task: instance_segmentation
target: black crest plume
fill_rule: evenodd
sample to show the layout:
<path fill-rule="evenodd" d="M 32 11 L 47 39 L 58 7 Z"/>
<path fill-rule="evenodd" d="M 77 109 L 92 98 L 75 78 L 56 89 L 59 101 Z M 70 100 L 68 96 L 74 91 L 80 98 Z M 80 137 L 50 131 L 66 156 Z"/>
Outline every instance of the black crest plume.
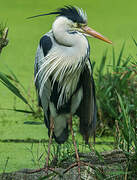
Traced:
<path fill-rule="evenodd" d="M 26 18 L 28 19 L 38 17 L 48 15 L 57 15 L 57 17 L 60 16 L 64 16 L 73 21 L 74 22 L 81 23 L 85 23 L 87 22 L 87 18 L 82 9 L 76 8 L 73 6 L 66 6 L 63 8 L 59 8 L 57 11 L 45 14 L 36 15 L 31 17 Z"/>

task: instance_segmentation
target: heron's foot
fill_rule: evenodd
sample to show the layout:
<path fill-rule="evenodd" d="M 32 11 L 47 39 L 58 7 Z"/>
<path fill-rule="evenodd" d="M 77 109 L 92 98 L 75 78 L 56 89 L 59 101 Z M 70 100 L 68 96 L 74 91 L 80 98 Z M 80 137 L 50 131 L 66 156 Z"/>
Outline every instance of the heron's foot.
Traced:
<path fill-rule="evenodd" d="M 43 169 L 46 174 L 47 176 L 49 172 L 50 171 L 55 172 L 56 173 L 55 169 L 50 167 L 44 167 L 44 169 Z"/>
<path fill-rule="evenodd" d="M 78 180 L 81 180 L 81 168 L 80 170 L 81 166 L 87 166 L 93 168 L 92 164 L 81 161 L 78 162 L 76 162 L 70 165 L 63 173 L 64 175 L 66 173 L 73 168 L 77 166 L 78 166 Z"/>
<path fill-rule="evenodd" d="M 24 173 L 30 174 L 37 173 L 43 171 L 47 173 L 49 172 L 47 171 L 51 171 L 56 173 L 55 169 L 50 167 L 42 167 L 44 168 L 33 169 L 35 170 L 31 170 L 27 171 L 29 170 L 23 172 L 26 172 Z"/>
<path fill-rule="evenodd" d="M 80 168 L 81 162 L 77 162 L 72 164 L 62 173 L 65 174 L 66 173 L 73 168 L 77 166 L 78 166 L 78 180 L 82 179 L 81 178 L 81 172 Z"/>
<path fill-rule="evenodd" d="M 27 174 L 32 174 L 40 172 L 41 172 L 45 173 L 43 174 L 46 179 L 46 175 L 48 179 L 48 176 L 52 175 L 56 175 L 54 176 L 59 175 L 61 177 L 63 177 L 63 174 L 59 172 L 54 168 L 48 167 L 45 167 L 37 169 L 33 170 L 25 171 L 23 172 Z"/>

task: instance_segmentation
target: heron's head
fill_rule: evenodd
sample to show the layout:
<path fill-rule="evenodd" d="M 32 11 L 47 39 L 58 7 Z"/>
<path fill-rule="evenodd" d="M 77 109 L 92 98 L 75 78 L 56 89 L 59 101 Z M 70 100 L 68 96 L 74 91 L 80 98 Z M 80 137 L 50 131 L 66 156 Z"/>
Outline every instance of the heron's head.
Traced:
<path fill-rule="evenodd" d="M 62 24 L 64 24 L 64 28 L 65 26 L 67 30 L 71 32 L 71 31 L 73 32 L 77 31 L 88 36 L 91 36 L 99 39 L 104 41 L 108 43 L 112 43 L 111 41 L 104 37 L 99 33 L 92 29 L 93 28 L 88 27 L 87 19 L 87 15 L 85 11 L 85 14 L 84 11 L 82 9 L 71 6 L 66 6 L 65 8 L 61 8 L 58 10 L 58 14 L 57 19 L 55 22 L 57 21 L 57 23 Z"/>
<path fill-rule="evenodd" d="M 61 8 L 56 11 L 57 12 L 52 12 L 47 14 L 43 14 L 30 17 L 31 18 L 40 16 L 56 14 L 57 16 L 57 17 L 54 23 L 53 22 L 53 26 L 56 25 L 56 27 L 61 28 L 59 27 L 63 27 L 69 32 L 75 32 L 77 31 L 88 36 L 94 37 L 104 41 L 108 43 L 113 43 L 105 37 L 101 35 L 101 34 L 97 32 L 93 29 L 89 27 L 88 27 L 86 11 L 84 14 L 84 11 L 82 9 L 72 6 L 66 6 L 63 8 Z"/>

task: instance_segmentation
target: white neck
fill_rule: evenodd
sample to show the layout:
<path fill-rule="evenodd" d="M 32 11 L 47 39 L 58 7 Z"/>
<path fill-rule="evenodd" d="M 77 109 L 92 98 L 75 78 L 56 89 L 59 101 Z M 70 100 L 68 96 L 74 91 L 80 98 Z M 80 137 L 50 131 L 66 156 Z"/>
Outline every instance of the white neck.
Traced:
<path fill-rule="evenodd" d="M 88 47 L 87 46 L 87 41 L 85 37 L 80 33 L 77 33 L 73 34 L 69 33 L 69 30 L 71 30 L 71 25 L 72 27 L 73 22 L 65 17 L 58 17 L 54 22 L 52 28 L 54 36 L 56 40 L 59 44 L 64 46 L 71 47 L 77 46 L 79 48 L 80 45 Z M 81 48 L 83 48 L 82 46 Z"/>

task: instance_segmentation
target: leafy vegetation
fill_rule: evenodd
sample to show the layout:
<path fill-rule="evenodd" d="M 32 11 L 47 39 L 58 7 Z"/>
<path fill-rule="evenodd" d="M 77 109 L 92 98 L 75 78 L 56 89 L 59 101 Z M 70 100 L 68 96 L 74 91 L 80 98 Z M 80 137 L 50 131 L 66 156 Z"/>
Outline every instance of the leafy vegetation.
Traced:
<path fill-rule="evenodd" d="M 105 53 L 100 64 L 99 68 L 95 74 L 96 90 L 98 106 L 98 117 L 99 121 L 98 130 L 99 135 L 102 135 L 107 133 L 111 134 L 111 135 L 115 133 L 114 127 L 115 129 L 115 124 L 116 120 L 123 118 L 121 114 L 121 109 L 119 104 L 119 100 L 117 96 L 118 93 L 123 100 L 123 103 L 127 105 L 128 107 L 128 115 L 129 115 L 131 119 L 131 123 L 134 124 L 134 128 L 136 125 L 136 120 L 137 95 L 136 97 L 137 91 L 137 67 L 135 63 L 133 61 L 132 56 L 130 56 L 125 59 L 122 57 L 124 49 L 125 44 L 123 44 L 119 56 L 117 60 L 115 58 L 115 52 L 113 48 L 113 54 L 112 58 L 114 58 L 109 62 L 113 62 L 113 64 L 107 66 L 106 63 L 107 53 Z"/>
<path fill-rule="evenodd" d="M 98 134 L 101 135 L 106 133 L 113 134 L 115 138 L 115 144 L 116 148 L 121 149 L 127 158 L 127 166 L 125 170 L 124 169 L 120 172 L 115 172 L 111 175 L 109 179 L 124 177 L 124 179 L 132 179 L 137 178 L 137 168 L 136 170 L 137 164 L 137 108 L 136 110 L 137 104 L 137 61 L 130 56 L 125 60 L 122 59 L 123 49 L 124 51 L 124 44 L 121 50 L 119 57 L 116 62 L 115 57 L 114 48 L 113 51 L 113 59 L 112 70 L 110 70 L 110 65 L 105 72 L 103 72 L 106 58 L 106 53 L 103 57 L 101 62 L 100 67 L 96 74 L 97 91 L 98 103 L 99 112 L 98 116 L 99 120 L 98 131 Z M 95 173 L 99 179 L 107 178 L 100 174 L 97 170 Z M 137 46 L 136 40 L 133 38 L 135 45 Z M 99 129 L 102 129 L 101 132 Z"/>
<path fill-rule="evenodd" d="M 34 114 L 32 115 L 36 116 L 36 112 L 35 111 L 30 103 L 33 103 L 31 97 L 29 98 L 26 97 L 28 97 L 28 93 L 22 84 L 18 79 L 11 69 L 8 68 L 10 73 L 10 76 L 9 74 L 5 74 L 1 72 L 0 73 L 0 80 L 3 84 L 5 86 L 17 97 L 24 103 L 26 104 L 29 110 L 22 110 L 16 109 L 14 108 L 13 110 L 18 112 L 29 113 Z M 30 100 L 30 102 L 27 100 L 28 99 Z"/>

